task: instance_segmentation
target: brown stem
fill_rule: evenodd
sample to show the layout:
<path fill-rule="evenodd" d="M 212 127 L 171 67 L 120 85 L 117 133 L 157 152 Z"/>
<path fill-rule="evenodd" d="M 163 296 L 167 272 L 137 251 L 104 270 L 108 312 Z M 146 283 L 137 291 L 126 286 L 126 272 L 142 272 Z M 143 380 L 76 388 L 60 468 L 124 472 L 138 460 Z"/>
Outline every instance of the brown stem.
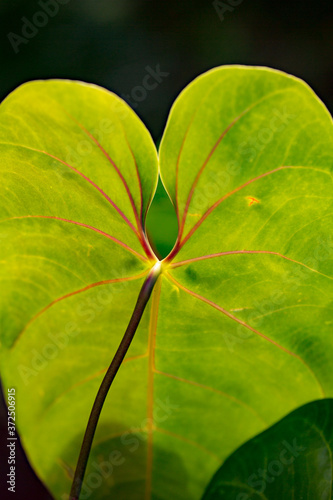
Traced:
<path fill-rule="evenodd" d="M 75 472 L 70 494 L 70 500 L 79 500 L 80 493 L 88 460 L 92 443 L 99 418 L 106 396 L 133 339 L 138 326 L 153 289 L 161 272 L 161 265 L 158 261 L 151 270 L 146 279 L 140 291 L 137 302 L 127 328 L 114 357 L 106 373 L 99 389 L 92 408 L 83 440 Z"/>

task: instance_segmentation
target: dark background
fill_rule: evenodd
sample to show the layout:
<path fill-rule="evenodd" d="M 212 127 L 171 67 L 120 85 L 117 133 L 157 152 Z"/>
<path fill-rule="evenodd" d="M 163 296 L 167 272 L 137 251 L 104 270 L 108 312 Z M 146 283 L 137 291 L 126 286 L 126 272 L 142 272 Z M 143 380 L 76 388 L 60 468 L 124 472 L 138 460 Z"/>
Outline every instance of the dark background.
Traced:
<path fill-rule="evenodd" d="M 213 67 L 225 64 L 265 65 L 285 71 L 302 78 L 311 86 L 332 112 L 333 108 L 333 6 L 332 0 L 304 1 L 233 0 L 219 1 L 226 6 L 216 10 L 212 1 L 140 0 L 59 0 L 59 10 L 53 17 L 49 15 L 44 26 L 28 31 L 30 39 L 9 41 L 8 33 L 21 36 L 27 19 L 42 24 L 46 19 L 35 14 L 42 10 L 41 3 L 52 3 L 58 0 L 0 0 L 0 100 L 24 81 L 43 78 L 69 78 L 95 83 L 114 91 L 129 101 L 151 132 L 156 143 L 160 140 L 170 107 L 176 96 L 194 77 Z M 0 411 L 1 440 L 0 444 L 1 498 L 48 500 L 49 496 L 34 474 L 21 451 L 18 458 L 17 494 L 8 494 L 6 483 L 6 411 L 3 402 Z M 150 216 L 150 228 L 158 234 L 160 254 L 165 254 L 172 245 L 176 229 L 168 201 L 160 188 L 154 212 Z M 158 64 L 162 72 L 169 73 L 154 90 L 147 91 L 145 96 L 137 90 L 147 73 L 147 65 L 154 70 Z M 155 222 L 162 213 L 167 219 L 165 224 Z"/>

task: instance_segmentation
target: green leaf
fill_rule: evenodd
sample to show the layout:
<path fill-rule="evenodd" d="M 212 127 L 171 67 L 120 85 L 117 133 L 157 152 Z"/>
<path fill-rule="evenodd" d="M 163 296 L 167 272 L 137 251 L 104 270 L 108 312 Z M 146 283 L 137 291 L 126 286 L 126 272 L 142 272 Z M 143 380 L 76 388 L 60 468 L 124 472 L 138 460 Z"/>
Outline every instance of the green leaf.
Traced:
<path fill-rule="evenodd" d="M 111 93 L 91 85 L 62 81 L 30 82 L 16 90 L 1 105 L 0 126 L 1 183 L 5 190 L 0 202 L 1 262 L 1 368 L 5 387 L 10 385 L 16 387 L 18 410 L 18 427 L 30 461 L 56 498 L 69 491 L 70 482 L 65 463 L 75 466 L 83 432 L 98 385 L 126 328 L 145 275 L 152 265 L 145 252 L 148 248 L 142 225 L 157 182 L 157 155 L 151 137 L 139 119 L 123 101 Z M 147 327 L 143 331 L 129 357 L 141 356 L 146 349 Z M 127 405 L 129 412 L 134 403 Z"/>
<path fill-rule="evenodd" d="M 4 262 L 2 278 L 8 281 L 4 294 L 2 311 L 4 324 L 2 342 L 8 348 L 12 347 L 27 321 L 53 300 L 98 281 L 122 278 L 141 272 L 147 267 L 142 242 L 143 238 L 142 221 L 152 197 L 157 178 L 157 160 L 154 146 L 148 133 L 138 118 L 122 100 L 100 88 L 72 82 L 50 81 L 24 84 L 1 104 L 0 141 L 0 152 L 2 163 L 1 175 L 6 195 L 1 201 L 1 231 L 4 236 L 1 253 Z M 13 306 L 13 294 L 16 302 Z"/>
<path fill-rule="evenodd" d="M 156 286 L 133 343 L 103 409 L 88 466 L 82 497 L 157 500 L 199 500 L 213 472 L 237 447 L 303 404 L 333 394 L 331 325 L 333 246 L 330 238 L 332 197 L 333 132 L 331 115 L 314 94 L 302 81 L 271 69 L 236 67 L 220 67 L 199 77 L 183 91 L 173 106 L 160 149 L 161 178 L 176 208 L 179 224 L 177 243 L 163 264 L 163 273 Z M 2 287 L 1 370 L 5 387 L 16 386 L 18 406 L 18 427 L 26 452 L 35 470 L 57 499 L 66 499 L 89 413 L 104 373 L 125 330 L 145 274 L 155 261 L 144 234 L 144 220 L 157 180 L 157 155 L 149 134 L 134 113 L 117 96 L 96 87 L 72 82 L 49 81 L 25 84 L 8 97 L 0 107 L 1 176 L 5 194 L 0 204 L 2 279 L 7 290 Z"/>
<path fill-rule="evenodd" d="M 155 388 L 160 390 L 164 378 L 169 378 L 174 397 L 181 406 L 181 412 L 168 420 L 165 428 L 192 443 L 192 452 L 185 451 L 176 437 L 174 447 L 186 457 L 187 470 L 200 489 L 207 470 L 212 470 L 212 455 L 225 458 L 238 446 L 301 405 L 321 397 L 333 395 L 333 375 L 330 366 L 333 353 L 332 332 L 333 263 L 332 220 L 332 190 L 333 136 L 332 117 L 308 86 L 295 78 L 273 70 L 239 67 L 225 67 L 210 71 L 197 79 L 184 90 L 173 106 L 161 145 L 160 158 L 162 178 L 176 205 L 181 230 L 168 274 L 172 282 L 166 282 L 162 294 L 156 345 L 156 366 L 164 375 L 156 376 Z M 201 455 L 204 447 L 207 460 Z"/>
<path fill-rule="evenodd" d="M 327 399 L 310 403 L 294 411 L 266 431 L 251 440 L 242 446 L 228 458 L 214 476 L 205 493 L 202 500 L 252 500 L 273 499 L 293 500 L 297 499 L 310 500 L 323 500 L 331 498 L 333 464 L 332 460 L 333 444 L 333 399 Z"/>
<path fill-rule="evenodd" d="M 171 202 L 165 190 L 161 181 L 159 181 L 154 197 L 153 201 L 147 215 L 146 224 L 146 228 L 149 240 L 156 255 L 161 259 L 165 258 L 170 253 L 177 238 L 178 230 L 177 219 Z"/>

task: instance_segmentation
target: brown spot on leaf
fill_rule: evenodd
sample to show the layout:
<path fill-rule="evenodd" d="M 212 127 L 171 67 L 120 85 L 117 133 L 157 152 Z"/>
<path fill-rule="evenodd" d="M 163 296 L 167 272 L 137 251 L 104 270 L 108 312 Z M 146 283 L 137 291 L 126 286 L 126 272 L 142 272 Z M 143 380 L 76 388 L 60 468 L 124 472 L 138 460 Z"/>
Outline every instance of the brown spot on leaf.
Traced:
<path fill-rule="evenodd" d="M 248 200 L 248 205 L 250 206 L 254 204 L 255 203 L 260 203 L 260 201 L 254 197 L 249 197 L 251 196 L 245 198 Z"/>

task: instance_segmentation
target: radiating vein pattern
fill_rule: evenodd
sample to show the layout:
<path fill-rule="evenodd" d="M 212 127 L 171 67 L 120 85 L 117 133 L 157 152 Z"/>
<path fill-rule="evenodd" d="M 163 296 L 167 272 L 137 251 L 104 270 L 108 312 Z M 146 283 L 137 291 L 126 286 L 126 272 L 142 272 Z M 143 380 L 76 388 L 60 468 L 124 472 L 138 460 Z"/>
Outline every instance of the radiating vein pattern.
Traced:
<path fill-rule="evenodd" d="M 0 181 L 4 191 L 0 201 L 0 277 L 1 375 L 5 388 L 15 386 L 21 398 L 17 426 L 31 464 L 57 500 L 67 496 L 91 406 L 99 386 L 127 326 L 145 276 L 156 259 L 146 239 L 144 221 L 160 174 L 175 207 L 180 231 L 173 251 L 162 264 L 163 272 L 103 408 L 89 462 L 83 492 L 93 500 L 105 498 L 159 500 L 199 500 L 214 472 L 238 447 L 305 403 L 333 395 L 332 358 L 332 304 L 333 300 L 332 191 L 333 126 L 330 114 L 306 84 L 295 78 L 270 69 L 235 66 L 215 69 L 196 79 L 180 95 L 173 105 L 158 154 L 148 131 L 134 113 L 118 96 L 96 86 L 66 81 L 31 82 L 22 86 L 0 105 Z M 222 482 L 227 491 L 254 493 L 239 477 L 229 476 Z M 102 470 L 103 481 L 95 488 L 90 481 Z"/>

